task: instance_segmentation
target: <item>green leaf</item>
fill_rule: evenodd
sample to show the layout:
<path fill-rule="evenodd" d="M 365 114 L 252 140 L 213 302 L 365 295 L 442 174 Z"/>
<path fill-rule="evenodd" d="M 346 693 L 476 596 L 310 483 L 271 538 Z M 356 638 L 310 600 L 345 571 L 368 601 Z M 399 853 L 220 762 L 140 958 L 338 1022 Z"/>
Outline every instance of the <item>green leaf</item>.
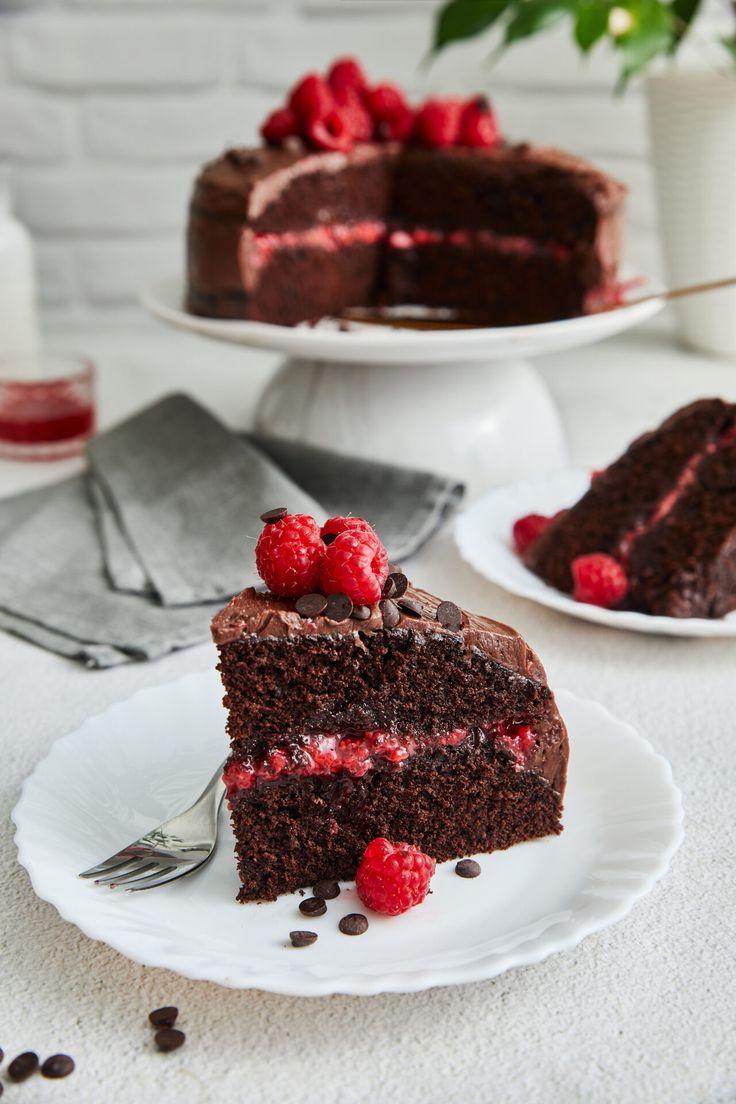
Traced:
<path fill-rule="evenodd" d="M 721 41 L 722 45 L 727 49 L 731 56 L 732 60 L 736 63 L 736 36 L 729 38 L 722 38 Z"/>
<path fill-rule="evenodd" d="M 439 12 L 435 22 L 433 48 L 436 53 L 451 42 L 474 37 L 482 33 L 493 25 L 514 0 L 450 0 Z"/>
<path fill-rule="evenodd" d="M 516 4 L 516 12 L 505 26 L 504 45 L 508 45 L 550 28 L 571 12 L 576 5 L 575 0 L 522 0 Z"/>
<path fill-rule="evenodd" d="M 574 30 L 575 40 L 583 53 L 588 53 L 593 46 L 606 34 L 610 9 L 614 0 L 593 0 L 582 3 L 578 7 Z"/>
<path fill-rule="evenodd" d="M 644 69 L 657 56 L 668 51 L 672 40 L 672 25 L 670 10 L 658 0 L 631 0 L 618 6 L 625 8 L 632 15 L 632 26 L 629 31 L 614 38 L 614 44 L 622 59 L 622 72 L 618 90 L 624 87 L 630 78 Z"/>
<path fill-rule="evenodd" d="M 670 7 L 672 31 L 673 40 L 669 51 L 674 53 L 681 41 L 687 33 L 701 5 L 701 0 L 672 0 Z"/>

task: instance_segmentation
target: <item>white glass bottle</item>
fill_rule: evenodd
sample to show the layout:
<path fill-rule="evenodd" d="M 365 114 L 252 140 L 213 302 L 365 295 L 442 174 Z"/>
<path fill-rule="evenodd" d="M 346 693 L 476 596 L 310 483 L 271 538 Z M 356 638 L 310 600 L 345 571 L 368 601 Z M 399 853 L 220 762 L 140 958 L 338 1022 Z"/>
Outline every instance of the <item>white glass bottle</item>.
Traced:
<path fill-rule="evenodd" d="M 38 348 L 39 338 L 33 246 L 30 235 L 23 224 L 13 217 L 11 207 L 11 189 L 8 175 L 0 167 L 0 357 L 8 354 L 34 352 Z"/>

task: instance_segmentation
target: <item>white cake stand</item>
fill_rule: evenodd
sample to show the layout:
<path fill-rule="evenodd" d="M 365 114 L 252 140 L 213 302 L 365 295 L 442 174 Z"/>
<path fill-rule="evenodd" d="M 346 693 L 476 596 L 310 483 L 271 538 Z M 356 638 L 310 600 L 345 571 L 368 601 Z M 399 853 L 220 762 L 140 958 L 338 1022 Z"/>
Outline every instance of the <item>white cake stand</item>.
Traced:
<path fill-rule="evenodd" d="M 593 343 L 623 331 L 653 316 L 664 303 L 658 298 L 605 313 L 532 326 L 458 330 L 400 330 L 356 324 L 346 331 L 330 320 L 315 326 L 284 327 L 252 322 L 200 318 L 184 311 L 182 281 L 168 278 L 150 286 L 141 293 L 142 305 L 159 320 L 203 336 L 280 352 L 287 358 L 260 399 L 255 424 L 260 430 L 347 453 L 441 472 L 463 479 L 471 496 L 492 487 L 565 466 L 568 459 L 561 424 L 548 390 L 526 357 L 543 355 Z M 664 290 L 649 283 L 645 291 Z"/>

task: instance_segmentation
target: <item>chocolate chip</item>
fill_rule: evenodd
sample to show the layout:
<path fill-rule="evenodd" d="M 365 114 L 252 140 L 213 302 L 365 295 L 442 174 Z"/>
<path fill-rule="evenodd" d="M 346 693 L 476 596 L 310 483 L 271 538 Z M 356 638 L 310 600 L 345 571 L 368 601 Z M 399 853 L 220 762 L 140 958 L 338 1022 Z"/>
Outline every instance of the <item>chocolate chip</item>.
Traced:
<path fill-rule="evenodd" d="M 154 1040 L 157 1047 L 160 1051 L 165 1053 L 170 1052 L 182 1046 L 186 1037 L 183 1031 L 173 1028 L 162 1028 L 155 1033 Z"/>
<path fill-rule="evenodd" d="M 327 605 L 327 598 L 321 594 L 315 593 L 311 593 L 298 598 L 295 604 L 296 611 L 303 617 L 313 617 L 323 613 Z"/>
<path fill-rule="evenodd" d="M 391 629 L 399 624 L 400 620 L 400 612 L 395 602 L 390 599 L 385 599 L 379 602 L 379 607 L 381 612 L 384 627 Z"/>
<path fill-rule="evenodd" d="M 329 595 L 323 615 L 328 619 L 335 622 L 342 622 L 350 617 L 353 609 L 353 603 L 346 594 L 340 592 Z"/>
<path fill-rule="evenodd" d="M 178 1008 L 174 1006 L 163 1006 L 152 1011 L 148 1017 L 151 1024 L 156 1027 L 172 1027 L 178 1016 Z"/>
<path fill-rule="evenodd" d="M 338 926 L 340 931 L 344 934 L 354 936 L 363 934 L 368 928 L 369 924 L 365 915 L 356 913 L 352 913 L 347 915 L 341 919 Z"/>
<path fill-rule="evenodd" d="M 315 896 L 327 900 L 331 900 L 337 898 L 341 892 L 339 884 L 336 880 L 324 879 L 317 882 L 313 887 L 313 892 Z"/>
<path fill-rule="evenodd" d="M 388 576 L 382 590 L 381 594 L 382 598 L 386 599 L 393 598 L 396 594 L 396 586 L 395 579 L 389 574 Z"/>
<path fill-rule="evenodd" d="M 458 631 L 462 627 L 463 619 L 463 614 L 459 607 L 453 603 L 448 601 L 444 601 L 440 603 L 436 612 L 436 618 L 439 623 L 445 627 L 454 631 Z"/>
<path fill-rule="evenodd" d="M 407 598 L 400 598 L 397 602 L 398 607 L 404 612 L 413 617 L 420 618 L 424 616 L 425 612 L 423 605 L 419 602 L 413 599 Z"/>
<path fill-rule="evenodd" d="M 406 576 L 399 571 L 393 572 L 393 571 L 389 574 L 388 579 L 392 580 L 394 585 L 394 591 L 392 597 L 401 598 L 405 593 L 408 586 L 408 580 Z"/>
<path fill-rule="evenodd" d="M 371 615 L 371 611 L 370 607 L 363 605 L 353 606 L 352 616 L 354 619 L 362 621 L 370 619 Z"/>
<path fill-rule="evenodd" d="M 278 507 L 265 512 L 260 515 L 260 520 L 267 524 L 272 524 L 281 520 L 288 515 L 288 511 L 286 507 Z"/>
<path fill-rule="evenodd" d="M 455 867 L 455 873 L 462 878 L 474 878 L 480 875 L 481 871 L 481 867 L 475 860 L 469 859 L 465 859 L 458 861 Z"/>
<path fill-rule="evenodd" d="M 14 1082 L 19 1082 L 24 1081 L 34 1073 L 38 1069 L 39 1063 L 38 1055 L 34 1052 L 22 1052 L 11 1061 L 7 1069 L 7 1075 L 10 1080 Z"/>
<path fill-rule="evenodd" d="M 75 1062 L 71 1057 L 65 1054 L 55 1054 L 46 1059 L 41 1067 L 41 1072 L 42 1076 L 52 1079 L 60 1079 L 68 1076 L 75 1070 Z"/>
<path fill-rule="evenodd" d="M 323 534 L 322 538 L 324 545 L 331 545 L 336 539 L 338 534 L 334 533 L 326 533 L 328 534 Z"/>
<path fill-rule="evenodd" d="M 317 941 L 318 937 L 317 933 L 309 931 L 301 931 L 297 930 L 289 932 L 289 936 L 292 946 L 299 948 L 309 946 L 313 944 Z"/>
<path fill-rule="evenodd" d="M 314 896 L 306 899 L 299 903 L 299 908 L 300 912 L 308 916 L 315 917 L 320 916 L 325 914 L 327 910 L 326 902 L 324 898 L 318 896 Z"/>

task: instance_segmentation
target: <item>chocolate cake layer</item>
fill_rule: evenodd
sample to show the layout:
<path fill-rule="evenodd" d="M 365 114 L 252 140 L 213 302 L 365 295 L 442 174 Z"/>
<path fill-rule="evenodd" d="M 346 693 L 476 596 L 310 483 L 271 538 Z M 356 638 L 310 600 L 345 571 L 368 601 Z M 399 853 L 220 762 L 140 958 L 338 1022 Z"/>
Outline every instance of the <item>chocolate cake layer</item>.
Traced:
<path fill-rule="evenodd" d="M 582 312 L 589 287 L 599 287 L 605 278 L 599 263 L 589 250 L 564 260 L 551 253 L 511 253 L 450 245 L 430 245 L 404 249 L 392 256 L 386 275 L 386 301 L 393 304 L 420 302 L 425 306 L 458 310 L 466 321 L 493 326 L 530 324 L 568 317 Z"/>
<path fill-rule="evenodd" d="M 390 247 L 390 233 L 423 228 L 445 231 L 485 231 L 525 239 L 530 246 L 527 258 L 517 257 L 514 271 L 521 299 L 531 305 L 531 297 L 524 293 L 524 279 L 530 275 L 536 286 L 532 321 L 583 312 L 587 293 L 615 280 L 621 247 L 623 186 L 578 159 L 552 149 L 525 147 L 433 150 L 388 143 L 359 145 L 351 154 L 286 151 L 282 149 L 233 150 L 205 167 L 194 188 L 189 217 L 187 309 L 195 313 L 248 318 L 286 324 L 338 313 L 347 306 L 421 304 L 456 305 L 443 302 L 443 268 L 428 255 L 421 257 L 431 268 L 420 283 L 412 281 L 407 259 Z M 299 255 L 292 265 L 280 249 L 268 264 L 252 264 L 253 252 L 242 248 L 244 234 L 252 239 L 377 220 L 386 224 L 386 236 L 374 244 L 370 261 L 365 250 L 350 250 L 347 258 L 313 244 L 294 247 Z M 567 296 L 550 295 L 550 284 L 534 273 L 533 244 L 565 246 L 576 254 Z M 509 295 L 494 297 L 493 275 L 506 270 L 499 263 L 485 269 L 484 290 L 490 306 L 489 324 L 505 324 L 499 302 L 512 302 Z M 451 277 L 456 300 L 475 287 L 471 278 Z M 373 267 L 375 280 L 352 279 L 350 264 Z M 459 264 L 467 265 L 472 249 L 458 249 Z M 557 258 L 552 273 L 565 266 L 565 259 Z M 479 295 L 471 302 L 457 305 L 475 310 Z"/>
<path fill-rule="evenodd" d="M 697 401 L 672 415 L 656 430 L 634 441 L 622 457 L 594 479 L 590 489 L 577 504 L 554 521 L 524 555 L 526 564 L 550 584 L 566 592 L 572 591 L 571 561 L 579 555 L 603 551 L 623 564 L 630 585 L 624 606 L 638 611 L 676 617 L 721 617 L 736 606 L 736 406 L 714 399 Z"/>
<path fill-rule="evenodd" d="M 378 605 L 365 621 L 299 617 L 293 602 L 249 589 L 234 599 L 213 621 L 213 638 L 218 646 L 232 752 L 227 774 L 243 886 L 240 899 L 268 896 L 309 883 L 314 877 L 352 877 L 363 847 L 380 834 L 424 845 L 438 859 L 499 847 L 558 830 L 568 755 L 567 736 L 539 660 L 515 631 L 499 623 L 465 613 L 459 630 L 444 626 L 436 618 L 439 599 L 410 587 L 405 597 L 423 608 L 421 617 L 403 610 L 397 626 L 386 628 Z M 367 737 L 378 730 L 389 739 L 393 733 L 399 749 L 392 759 L 379 754 L 351 768 L 333 760 L 329 766 L 314 765 L 322 733 L 333 748 L 337 739 Z M 524 737 L 523 755 L 513 748 Z M 239 789 L 238 768 L 246 773 Z"/>
<path fill-rule="evenodd" d="M 427 616 L 418 618 L 404 614 L 397 628 L 386 630 L 378 606 L 367 621 L 332 622 L 322 616 L 306 620 L 296 613 L 292 602 L 247 589 L 213 619 L 213 636 L 220 649 L 220 670 L 226 693 L 225 703 L 229 711 L 228 729 L 234 753 L 258 755 L 291 735 L 376 728 L 399 732 L 440 732 L 502 720 L 522 720 L 530 724 L 556 710 L 540 662 L 519 635 L 508 626 L 466 613 L 462 631 L 447 630 L 434 618 L 440 600 L 414 587 L 406 595 L 423 604 Z M 442 692 L 438 692 L 437 679 L 441 670 Z"/>
<path fill-rule="evenodd" d="M 535 771 L 516 771 L 513 754 L 478 738 L 459 747 L 432 751 L 418 756 L 394 771 L 374 771 L 363 777 L 314 777 L 281 785 L 271 785 L 237 795 L 231 805 L 241 886 L 239 900 L 269 899 L 325 878 L 352 879 L 365 846 L 377 836 L 413 843 L 438 861 L 507 848 L 521 841 L 560 832 L 561 792 Z"/>

